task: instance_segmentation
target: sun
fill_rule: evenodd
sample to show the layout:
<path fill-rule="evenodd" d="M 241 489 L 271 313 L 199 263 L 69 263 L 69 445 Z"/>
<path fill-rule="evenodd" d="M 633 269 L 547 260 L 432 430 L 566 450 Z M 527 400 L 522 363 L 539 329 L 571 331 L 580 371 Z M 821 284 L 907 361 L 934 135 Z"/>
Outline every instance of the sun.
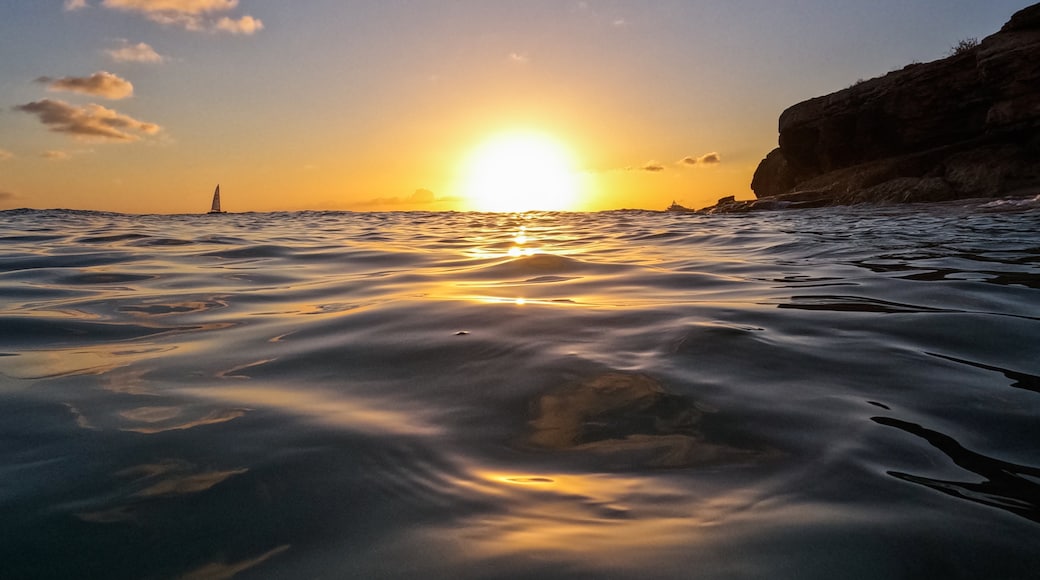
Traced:
<path fill-rule="evenodd" d="M 574 208 L 579 194 L 580 178 L 574 167 L 573 158 L 568 149 L 551 137 L 536 132 L 513 132 L 498 135 L 480 144 L 466 160 L 462 192 L 471 208 L 478 211 L 517 212 L 532 210 L 570 210 Z"/>

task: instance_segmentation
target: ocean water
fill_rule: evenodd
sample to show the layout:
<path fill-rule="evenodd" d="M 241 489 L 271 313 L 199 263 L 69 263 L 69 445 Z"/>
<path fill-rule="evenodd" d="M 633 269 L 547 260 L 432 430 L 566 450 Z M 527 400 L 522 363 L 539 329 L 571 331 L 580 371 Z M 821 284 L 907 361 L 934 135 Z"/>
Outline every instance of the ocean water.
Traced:
<path fill-rule="evenodd" d="M 145 216 L 57 210 L 0 211 L 0 578 L 718 578 L 1036 578 L 1040 561 L 1040 198 L 910 206 L 862 207 L 714 216 L 636 211 L 520 214 L 323 212 Z"/>

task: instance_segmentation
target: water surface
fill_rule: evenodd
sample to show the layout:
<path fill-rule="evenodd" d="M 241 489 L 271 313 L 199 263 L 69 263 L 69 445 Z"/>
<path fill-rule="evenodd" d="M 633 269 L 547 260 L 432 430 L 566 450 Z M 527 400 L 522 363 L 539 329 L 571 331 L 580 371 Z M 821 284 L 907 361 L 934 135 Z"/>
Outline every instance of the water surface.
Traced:
<path fill-rule="evenodd" d="M 595 213 L 299 213 L 145 216 L 57 210 L 0 211 L 0 576 L 7 578 L 334 578 L 367 577 L 484 578 L 1032 578 L 1040 561 L 1040 199 L 711 216 L 630 211 Z"/>

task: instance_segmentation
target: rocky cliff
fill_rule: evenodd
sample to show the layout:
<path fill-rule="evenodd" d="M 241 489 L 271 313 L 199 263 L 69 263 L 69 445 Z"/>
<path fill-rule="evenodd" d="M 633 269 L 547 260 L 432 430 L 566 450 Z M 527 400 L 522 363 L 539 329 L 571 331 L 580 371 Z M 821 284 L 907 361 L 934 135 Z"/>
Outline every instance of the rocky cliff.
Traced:
<path fill-rule="evenodd" d="M 746 208 L 785 205 L 830 205 L 866 202 L 933 201 L 1037 192 L 1040 188 L 1040 3 L 1018 11 L 1002 29 L 973 46 L 965 43 L 948 58 L 924 64 L 913 64 L 879 78 L 863 81 L 843 90 L 794 105 L 782 113 L 779 120 L 779 145 L 758 166 L 751 185 L 759 201 L 746 204 Z"/>

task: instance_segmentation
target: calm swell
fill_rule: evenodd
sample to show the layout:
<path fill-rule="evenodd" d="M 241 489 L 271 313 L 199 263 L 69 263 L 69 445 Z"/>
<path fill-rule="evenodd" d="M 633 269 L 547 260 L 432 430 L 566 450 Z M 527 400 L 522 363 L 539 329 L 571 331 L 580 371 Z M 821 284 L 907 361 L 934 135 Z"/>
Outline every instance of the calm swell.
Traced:
<path fill-rule="evenodd" d="M 1017 200 L 711 216 L 646 212 L 493 214 L 320 212 L 178 216 L 141 216 L 58 210 L 0 211 L 0 578 L 345 578 L 350 577 L 559 578 L 1031 578 L 1040 565 L 1040 204 L 1040 200 Z"/>

